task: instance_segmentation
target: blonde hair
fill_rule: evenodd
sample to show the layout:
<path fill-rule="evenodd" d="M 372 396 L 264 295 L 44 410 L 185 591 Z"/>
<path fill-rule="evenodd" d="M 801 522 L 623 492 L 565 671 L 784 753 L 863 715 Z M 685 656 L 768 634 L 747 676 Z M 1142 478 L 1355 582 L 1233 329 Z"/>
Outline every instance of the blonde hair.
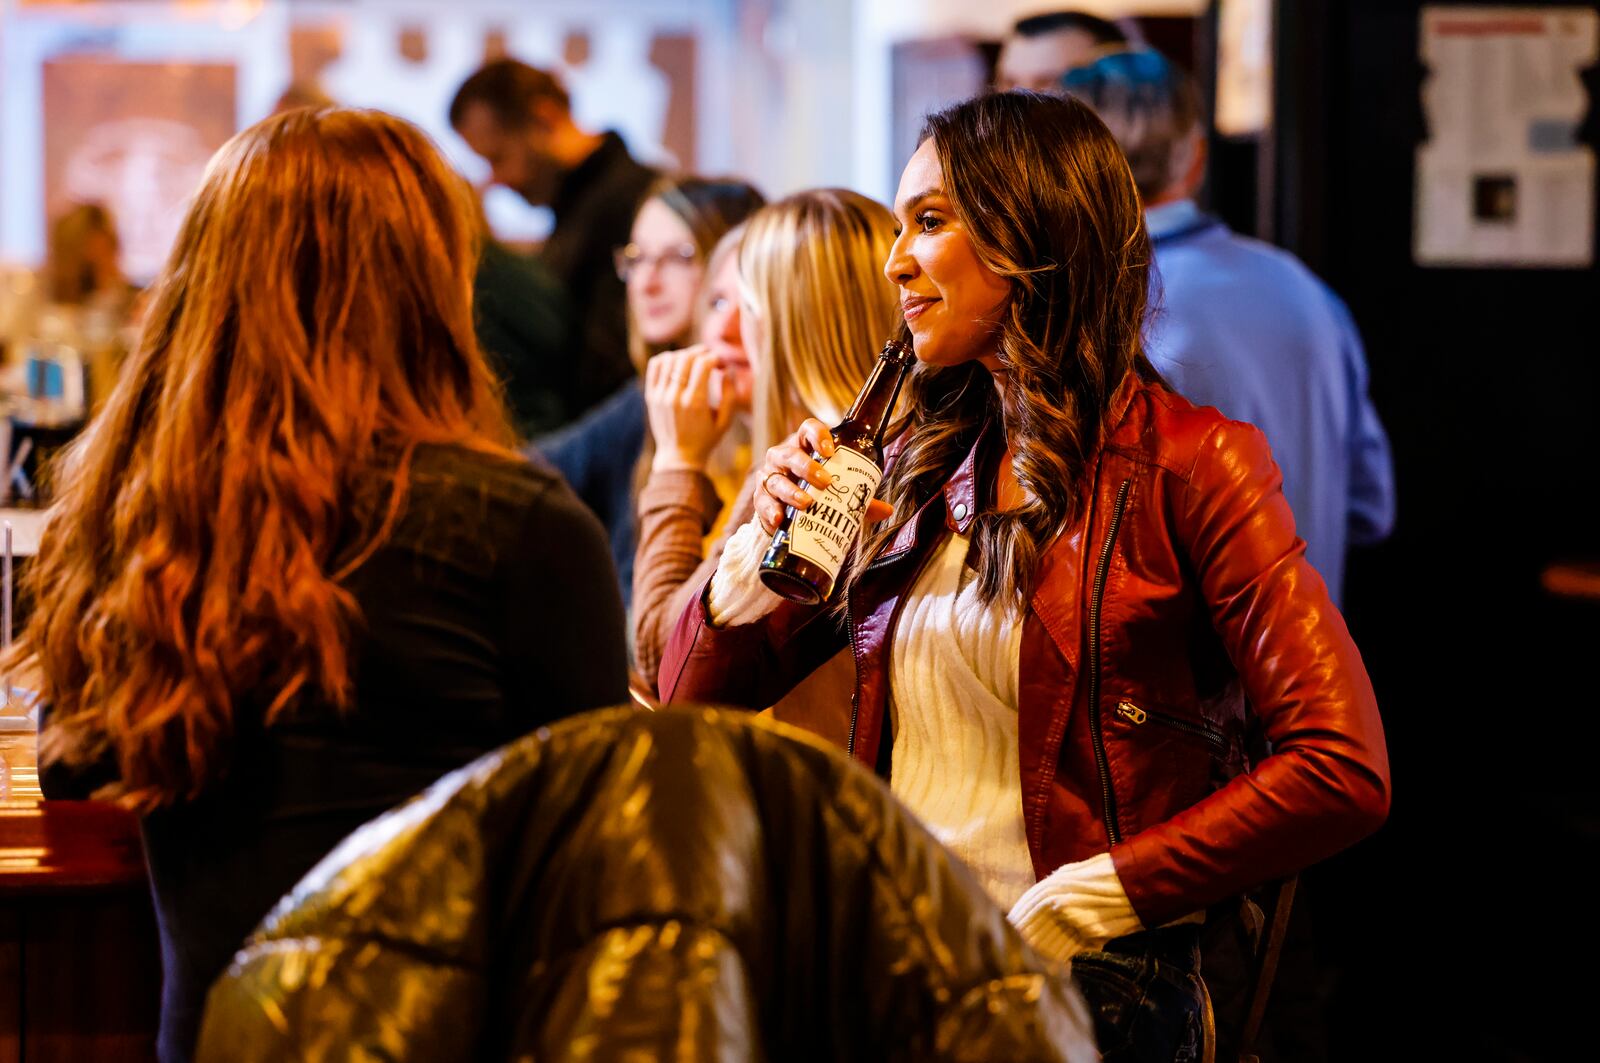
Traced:
<path fill-rule="evenodd" d="M 894 239 L 894 217 L 884 205 L 852 191 L 829 188 L 802 192 L 764 207 L 749 219 L 739 250 L 741 299 L 760 321 L 758 349 L 747 350 L 756 375 L 752 430 L 752 452 L 759 454 L 790 434 L 806 416 L 814 416 L 830 424 L 838 423 L 864 381 L 884 341 L 898 329 L 898 293 L 882 272 Z"/>

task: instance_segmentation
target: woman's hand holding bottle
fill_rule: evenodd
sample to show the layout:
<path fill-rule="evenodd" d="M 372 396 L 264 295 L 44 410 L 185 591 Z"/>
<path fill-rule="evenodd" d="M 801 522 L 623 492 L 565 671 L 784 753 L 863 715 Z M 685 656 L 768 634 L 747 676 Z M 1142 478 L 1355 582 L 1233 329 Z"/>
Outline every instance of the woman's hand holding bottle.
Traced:
<path fill-rule="evenodd" d="M 832 479 L 812 454 L 820 455 L 825 460 L 833 454 L 835 445 L 830 429 L 820 420 L 808 418 L 792 436 L 767 451 L 759 467 L 761 473 L 754 495 L 755 515 L 764 531 L 772 535 L 783 521 L 786 506 L 804 510 L 812 504 L 812 498 L 803 488 L 808 485 L 824 489 Z M 869 523 L 882 520 L 893 514 L 893 509 L 887 502 L 874 498 L 869 501 L 864 516 Z"/>

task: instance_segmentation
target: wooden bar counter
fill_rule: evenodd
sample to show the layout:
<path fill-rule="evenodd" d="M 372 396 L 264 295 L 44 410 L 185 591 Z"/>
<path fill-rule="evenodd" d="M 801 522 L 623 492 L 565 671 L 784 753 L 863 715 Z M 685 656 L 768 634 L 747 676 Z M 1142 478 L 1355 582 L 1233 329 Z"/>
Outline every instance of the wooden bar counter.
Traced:
<path fill-rule="evenodd" d="M 124 810 L 102 802 L 40 800 L 32 759 L 33 733 L 0 732 L 10 785 L 8 799 L 0 802 L 0 1063 L 56 1063 L 60 1061 L 153 1061 L 161 979 L 159 953 L 136 819 Z"/>

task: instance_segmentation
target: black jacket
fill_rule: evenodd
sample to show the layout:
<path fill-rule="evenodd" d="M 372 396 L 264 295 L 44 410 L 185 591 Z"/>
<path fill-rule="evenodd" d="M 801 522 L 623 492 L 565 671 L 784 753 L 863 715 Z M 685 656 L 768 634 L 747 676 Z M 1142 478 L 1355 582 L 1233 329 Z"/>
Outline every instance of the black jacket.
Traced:
<path fill-rule="evenodd" d="M 362 829 L 305 877 L 257 932 L 209 997 L 199 1058 L 234 1061 L 382 1058 L 394 1060 L 1086 1060 L 1096 1058 L 1086 1009 L 1068 980 L 1049 974 L 970 875 L 901 808 L 878 778 L 800 732 L 733 712 L 618 710 L 582 716 L 514 743 L 441 781 L 418 799 Z"/>
<path fill-rule="evenodd" d="M 551 203 L 555 226 L 539 253 L 542 261 L 567 289 L 572 302 L 571 378 L 565 386 L 566 417 L 569 421 L 601 401 L 636 374 L 628 355 L 625 286 L 616 273 L 612 252 L 628 243 L 635 213 L 657 173 L 633 159 L 619 135 L 607 131 L 597 150 L 564 177 Z"/>

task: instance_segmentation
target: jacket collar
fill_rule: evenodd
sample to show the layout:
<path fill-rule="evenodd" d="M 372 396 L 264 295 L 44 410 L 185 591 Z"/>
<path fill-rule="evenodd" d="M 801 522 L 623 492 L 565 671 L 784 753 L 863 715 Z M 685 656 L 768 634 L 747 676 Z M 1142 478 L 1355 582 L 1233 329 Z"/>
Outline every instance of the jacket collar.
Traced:
<path fill-rule="evenodd" d="M 945 503 L 945 526 L 960 535 L 967 535 L 977 513 L 977 472 L 980 455 L 990 434 L 998 430 L 994 424 L 985 427 L 957 469 L 946 482 L 942 490 Z"/>
<path fill-rule="evenodd" d="M 561 177 L 550 203 L 551 212 L 558 219 L 570 214 L 577 203 L 611 171 L 633 162 L 625 143 L 618 133 L 608 130 L 602 134 L 600 142 L 589 155 Z"/>
<path fill-rule="evenodd" d="M 984 429 L 958 468 L 947 481 L 942 492 L 946 505 L 946 526 L 953 531 L 966 536 L 977 514 L 978 504 L 978 473 L 981 457 L 991 434 L 1001 431 L 997 424 L 992 423 Z M 1137 372 L 1128 371 L 1113 394 L 1103 432 L 1108 439 L 1124 421 L 1140 383 Z"/>
<path fill-rule="evenodd" d="M 1103 439 L 1108 440 L 1122 427 L 1128 416 L 1134 397 L 1143 385 L 1137 371 L 1131 368 L 1125 375 L 1113 394 L 1103 432 Z"/>
<path fill-rule="evenodd" d="M 968 535 L 978 509 L 978 474 L 980 459 L 991 434 L 1000 430 L 997 424 L 991 424 L 982 431 L 959 466 L 946 482 L 939 495 L 931 496 L 916 515 L 902 526 L 879 560 L 887 559 L 914 547 L 928 506 L 941 495 L 945 505 L 944 524 L 949 530 L 964 535 Z M 1133 398 L 1141 385 L 1137 372 L 1129 370 L 1113 394 L 1103 433 L 1108 439 L 1126 420 Z M 904 447 L 906 438 L 902 434 L 888 449 L 890 457 L 897 457 Z"/>

